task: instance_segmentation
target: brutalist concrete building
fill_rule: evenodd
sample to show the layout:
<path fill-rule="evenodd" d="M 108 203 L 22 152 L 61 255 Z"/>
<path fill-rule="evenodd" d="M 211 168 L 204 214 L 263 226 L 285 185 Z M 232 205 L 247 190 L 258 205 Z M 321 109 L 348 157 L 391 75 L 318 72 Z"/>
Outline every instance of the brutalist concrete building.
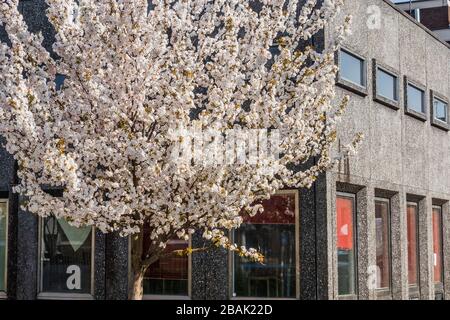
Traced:
<path fill-rule="evenodd" d="M 236 243 L 259 248 L 266 257 L 265 265 L 250 263 L 221 250 L 198 253 L 189 258 L 175 257 L 165 258 L 152 265 L 144 280 L 144 291 L 146 299 L 247 299 L 450 299 L 450 146 L 448 101 L 450 97 L 450 46 L 388 0 L 347 0 L 342 15 L 350 13 L 354 16 L 353 33 L 335 58 L 340 67 L 337 86 L 338 96 L 350 95 L 350 102 L 341 125 L 340 139 L 336 149 L 350 141 L 356 133 L 362 132 L 365 137 L 357 155 L 341 161 L 335 169 L 325 174 L 308 190 L 283 190 L 263 203 L 266 212 L 249 220 L 232 235 Z M 51 218 L 40 219 L 19 209 L 20 198 L 11 192 L 16 180 L 14 160 L 0 148 L 0 299 L 128 299 L 129 240 L 113 234 L 105 235 L 91 228 L 75 229 L 65 222 Z M 53 33 L 44 15 L 45 0 L 21 0 L 20 8 L 31 30 L 44 33 L 46 47 L 51 48 Z M 329 36 L 326 29 L 322 35 L 314 39 L 314 46 L 326 46 Z M 173 240 L 168 249 L 187 247 L 187 242 Z M 203 245 L 201 237 L 195 234 L 191 240 L 193 246 Z M 1 40 L 7 41 L 7 35 L 0 29 Z"/>

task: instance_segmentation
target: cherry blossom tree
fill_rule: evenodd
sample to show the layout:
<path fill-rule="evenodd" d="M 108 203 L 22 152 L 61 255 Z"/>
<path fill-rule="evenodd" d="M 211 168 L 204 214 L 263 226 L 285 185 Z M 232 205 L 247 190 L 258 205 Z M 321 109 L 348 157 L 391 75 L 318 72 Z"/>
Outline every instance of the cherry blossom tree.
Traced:
<path fill-rule="evenodd" d="M 245 215 L 255 215 L 262 211 L 258 201 L 268 198 L 282 188 L 310 187 L 319 174 L 334 164 L 330 149 L 337 136 L 336 123 L 346 104 L 346 100 L 335 102 L 335 80 L 337 68 L 334 62 L 334 53 L 349 30 L 350 18 L 346 18 L 339 27 L 329 30 L 335 40 L 322 50 L 305 45 L 335 17 L 344 0 L 306 1 L 276 0 L 154 0 L 149 3 L 145 0 L 48 0 L 47 16 L 56 33 L 52 55 L 44 48 L 42 35 L 30 33 L 17 7 L 19 0 L 3 0 L 0 4 L 0 20 L 9 36 L 10 44 L 0 43 L 0 135 L 6 139 L 5 147 L 18 163 L 19 184 L 14 189 L 27 199 L 22 208 L 41 217 L 51 215 L 67 220 L 73 227 L 92 226 L 106 233 L 117 232 L 131 238 L 133 283 L 130 290 L 130 298 L 141 299 L 143 275 L 151 264 L 167 253 L 164 249 L 168 240 L 175 238 L 188 239 L 197 230 L 214 246 L 226 248 L 252 260 L 264 261 L 256 249 L 240 247 L 229 240 L 227 232 L 240 226 Z M 191 139 L 190 134 L 177 135 L 180 129 L 213 130 L 221 136 L 232 129 L 236 132 L 279 132 L 278 156 L 268 156 L 257 161 L 231 161 L 210 164 L 200 161 L 178 161 L 175 156 L 182 142 Z M 319 160 L 307 169 L 299 169 L 312 156 Z M 49 187 L 62 189 L 62 196 L 56 197 L 47 192 Z M 203 139 L 203 155 L 213 140 Z M 177 254 L 188 254 L 205 248 L 190 248 Z M 143 224 L 149 227 L 148 239 L 144 239 Z M 253 146 L 248 141 L 245 156 Z M 144 253 L 143 240 L 150 244 Z"/>

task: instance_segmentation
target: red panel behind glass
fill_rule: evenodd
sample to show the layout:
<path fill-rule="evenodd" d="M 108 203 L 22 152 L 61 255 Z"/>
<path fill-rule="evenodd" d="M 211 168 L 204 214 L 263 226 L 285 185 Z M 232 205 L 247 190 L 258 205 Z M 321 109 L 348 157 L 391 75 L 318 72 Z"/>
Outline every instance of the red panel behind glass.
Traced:
<path fill-rule="evenodd" d="M 264 212 L 256 214 L 253 218 L 248 215 L 244 215 L 244 223 L 259 224 L 295 224 L 295 194 L 280 194 L 278 195 L 273 195 L 269 200 L 265 200 L 260 202 L 264 208 Z"/>
<path fill-rule="evenodd" d="M 418 248 L 417 227 L 417 223 L 418 213 L 416 205 L 408 205 L 407 210 L 407 228 L 408 250 L 408 281 L 409 285 L 418 285 Z"/>
<path fill-rule="evenodd" d="M 354 201 L 350 198 L 341 197 L 337 197 L 336 201 L 337 211 L 337 245 L 338 249 L 347 250 L 352 250 L 354 245 L 353 232 L 354 227 L 353 224 L 354 219 L 353 214 L 353 205 Z"/>
<path fill-rule="evenodd" d="M 155 279 L 169 279 L 188 280 L 188 259 L 187 255 L 181 256 L 173 254 L 160 259 L 151 265 L 147 270 L 145 277 Z M 181 240 L 177 239 L 173 239 L 168 242 L 165 249 L 165 253 L 170 253 L 176 250 L 182 250 L 188 248 L 188 241 Z M 144 239 L 149 239 L 150 230 L 148 226 L 144 226 Z M 145 253 L 150 244 L 149 241 L 144 241 L 143 247 Z"/>
<path fill-rule="evenodd" d="M 180 280 L 183 279 L 188 280 L 188 256 L 179 256 L 174 254 L 160 259 L 149 267 L 147 271 L 145 276 L 148 278 L 159 279 L 176 279 Z M 175 250 L 182 250 L 187 248 L 188 244 L 186 241 L 180 240 L 171 240 L 167 245 L 166 252 L 172 252 Z"/>
<path fill-rule="evenodd" d="M 434 257 L 433 255 L 434 275 L 434 279 L 435 283 L 443 283 L 442 263 L 443 265 L 442 258 L 442 253 L 443 255 L 442 246 L 442 223 L 441 208 L 433 208 L 433 249 Z"/>

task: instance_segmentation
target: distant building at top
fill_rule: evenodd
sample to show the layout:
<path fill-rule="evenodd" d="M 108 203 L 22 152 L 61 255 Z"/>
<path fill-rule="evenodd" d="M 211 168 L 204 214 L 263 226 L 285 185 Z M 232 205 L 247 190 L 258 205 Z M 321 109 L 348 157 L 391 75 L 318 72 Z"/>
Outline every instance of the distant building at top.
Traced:
<path fill-rule="evenodd" d="M 436 33 L 441 39 L 450 43 L 450 0 L 393 0 L 401 9 L 405 11 L 425 26 Z"/>

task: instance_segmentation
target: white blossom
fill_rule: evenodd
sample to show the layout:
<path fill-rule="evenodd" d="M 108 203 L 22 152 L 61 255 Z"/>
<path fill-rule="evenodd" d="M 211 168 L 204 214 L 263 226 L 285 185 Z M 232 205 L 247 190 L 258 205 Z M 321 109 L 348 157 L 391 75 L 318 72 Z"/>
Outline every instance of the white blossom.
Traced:
<path fill-rule="evenodd" d="M 243 248 L 230 243 L 224 230 L 238 229 L 242 222 L 242 208 L 253 216 L 262 210 L 254 201 L 266 199 L 283 187 L 298 188 L 311 186 L 318 174 L 331 166 L 330 147 L 336 136 L 336 122 L 345 104 L 334 106 L 336 67 L 333 56 L 349 29 L 350 18 L 334 31 L 336 43 L 324 49 L 300 46 L 301 41 L 308 41 L 332 20 L 341 6 L 344 0 L 326 0 L 320 8 L 315 0 L 308 0 L 298 12 L 299 1 L 261 0 L 259 9 L 253 9 L 248 0 L 153 0 L 150 9 L 146 0 L 63 0 L 47 0 L 47 15 L 56 32 L 52 55 L 44 49 L 42 36 L 30 33 L 18 9 L 18 0 L 3 0 L 0 5 L 0 19 L 8 34 L 11 45 L 0 43 L 0 135 L 6 138 L 6 148 L 18 162 L 19 183 L 14 190 L 29 199 L 23 208 L 40 216 L 54 215 L 66 219 L 74 226 L 92 225 L 104 232 L 120 231 L 123 236 L 142 232 L 143 223 L 150 225 L 153 248 L 164 248 L 168 240 L 174 237 L 186 239 L 197 230 L 216 244 L 256 260 L 262 260 L 256 250 Z M 253 129 L 277 129 L 281 132 L 280 159 L 271 159 L 255 165 L 230 163 L 219 168 L 187 163 L 179 166 L 171 160 L 171 151 L 174 147 L 173 132 L 181 126 L 187 128 L 213 129 L 223 133 L 230 128 Z M 313 156 L 318 157 L 318 163 L 306 170 L 293 170 Z M 55 197 L 44 191 L 50 186 L 64 189 L 62 197 Z M 66 77 L 61 88 L 56 88 L 55 79 L 59 75 Z"/>

